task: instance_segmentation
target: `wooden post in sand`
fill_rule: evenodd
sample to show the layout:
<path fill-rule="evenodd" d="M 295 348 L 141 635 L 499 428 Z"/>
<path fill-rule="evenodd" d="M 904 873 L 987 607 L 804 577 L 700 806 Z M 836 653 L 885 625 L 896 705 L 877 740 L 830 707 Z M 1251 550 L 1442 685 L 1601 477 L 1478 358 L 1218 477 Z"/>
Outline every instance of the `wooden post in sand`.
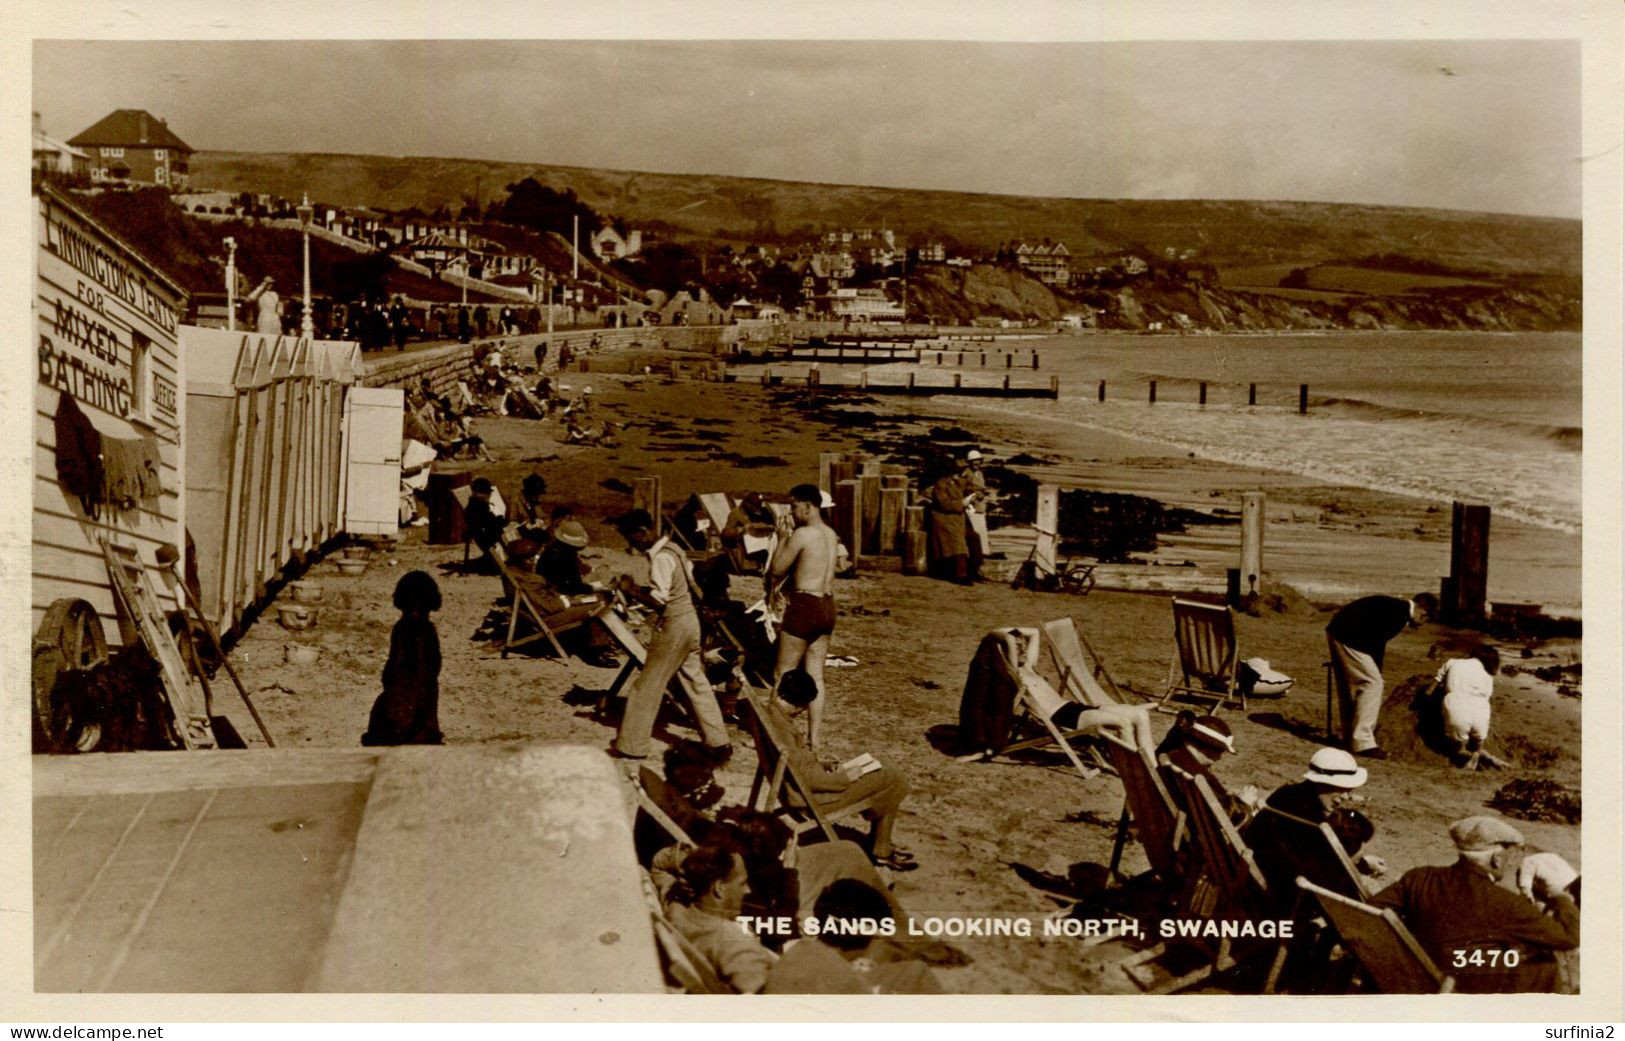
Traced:
<path fill-rule="evenodd" d="M 904 510 L 901 571 L 906 575 L 917 575 L 925 572 L 926 560 L 926 537 L 923 505 L 910 505 Z"/>
<path fill-rule="evenodd" d="M 1158 381 L 1152 380 L 1149 383 L 1149 393 L 1148 404 L 1156 404 L 1157 382 Z"/>
<path fill-rule="evenodd" d="M 661 478 L 657 475 L 652 476 L 639 476 L 634 479 L 633 498 L 633 508 L 646 510 L 654 521 L 654 533 L 657 537 L 661 534 L 662 526 L 661 501 Z"/>
<path fill-rule="evenodd" d="M 1299 390 L 1299 401 L 1298 410 L 1299 414 L 1307 414 L 1308 406 L 1308 384 L 1301 384 Z"/>
<path fill-rule="evenodd" d="M 1482 624 L 1486 615 L 1487 573 L 1491 511 L 1489 506 L 1454 502 L 1452 515 L 1451 574 L 1442 585 L 1442 620 L 1452 625 L 1473 626 Z"/>
<path fill-rule="evenodd" d="M 1256 406 L 1257 392 L 1257 383 L 1249 383 L 1248 406 Z"/>
<path fill-rule="evenodd" d="M 833 468 L 843 459 L 843 454 L 834 452 L 821 452 L 819 456 L 819 480 L 818 485 L 821 491 L 833 495 Z"/>
<path fill-rule="evenodd" d="M 1203 381 L 1199 383 L 1199 405 L 1205 406 L 1207 402 L 1207 383 Z"/>
<path fill-rule="evenodd" d="M 1265 495 L 1261 492 L 1246 492 L 1242 496 L 1240 570 L 1241 595 L 1257 595 L 1261 590 L 1263 572 L 1262 563 Z"/>
<path fill-rule="evenodd" d="M 877 552 L 882 555 L 892 555 L 898 552 L 899 541 L 906 489 L 900 484 L 895 487 L 885 487 L 881 489 L 880 510 L 877 533 Z"/>
<path fill-rule="evenodd" d="M 1100 380 L 1098 386 L 1098 401 L 1102 403 L 1106 401 L 1106 380 Z"/>
<path fill-rule="evenodd" d="M 1059 487 L 1052 484 L 1040 484 L 1037 488 L 1036 498 L 1035 525 L 1037 531 L 1034 552 L 1034 562 L 1039 568 L 1037 577 L 1054 573 L 1058 543 Z"/>
<path fill-rule="evenodd" d="M 863 552 L 867 555 L 876 555 L 881 551 L 878 545 L 878 535 L 881 504 L 881 476 L 876 462 L 876 471 L 860 475 L 860 517 Z"/>
<path fill-rule="evenodd" d="M 843 480 L 836 483 L 833 495 L 835 502 L 835 525 L 838 536 L 847 546 L 854 563 L 862 556 L 861 535 L 860 485 L 857 480 Z"/>

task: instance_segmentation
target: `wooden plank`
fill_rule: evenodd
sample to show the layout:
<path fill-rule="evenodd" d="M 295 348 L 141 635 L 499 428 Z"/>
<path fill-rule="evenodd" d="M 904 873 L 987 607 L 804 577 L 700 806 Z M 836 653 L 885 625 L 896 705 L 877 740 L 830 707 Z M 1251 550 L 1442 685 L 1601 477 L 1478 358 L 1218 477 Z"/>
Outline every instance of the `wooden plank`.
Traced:
<path fill-rule="evenodd" d="M 1245 595 L 1256 595 L 1261 591 L 1263 576 L 1263 550 L 1265 515 L 1265 496 L 1263 492 L 1247 492 L 1242 495 L 1240 572 L 1241 576 L 1241 592 Z"/>
<path fill-rule="evenodd" d="M 903 500 L 906 493 L 905 488 L 883 488 L 880 493 L 880 505 L 877 529 L 877 542 L 878 552 L 885 555 L 892 555 L 899 552 L 899 537 L 904 506 Z"/>
<path fill-rule="evenodd" d="M 852 559 L 856 562 L 864 555 L 861 536 L 862 528 L 860 481 L 846 480 L 837 483 L 834 495 L 837 535 L 848 546 Z"/>
<path fill-rule="evenodd" d="M 865 474 L 860 479 L 861 508 L 863 549 L 866 554 L 876 554 L 880 552 L 878 544 L 881 488 L 879 472 Z"/>

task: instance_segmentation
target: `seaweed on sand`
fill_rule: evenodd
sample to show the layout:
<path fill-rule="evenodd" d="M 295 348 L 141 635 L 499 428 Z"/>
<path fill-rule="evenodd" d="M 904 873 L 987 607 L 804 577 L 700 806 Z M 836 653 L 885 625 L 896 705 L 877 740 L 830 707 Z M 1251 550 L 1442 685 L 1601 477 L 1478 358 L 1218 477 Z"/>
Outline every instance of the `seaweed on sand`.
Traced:
<path fill-rule="evenodd" d="M 1581 819 L 1581 794 L 1551 779 L 1537 778 L 1515 778 L 1499 788 L 1487 803 L 1490 808 L 1520 820 L 1569 824 L 1578 824 Z"/>

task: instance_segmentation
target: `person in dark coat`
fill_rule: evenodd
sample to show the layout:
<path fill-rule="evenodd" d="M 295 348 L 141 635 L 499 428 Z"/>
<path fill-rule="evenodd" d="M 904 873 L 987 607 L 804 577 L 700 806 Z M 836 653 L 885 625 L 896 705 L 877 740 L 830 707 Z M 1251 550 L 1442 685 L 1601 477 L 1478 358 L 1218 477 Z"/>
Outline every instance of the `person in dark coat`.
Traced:
<path fill-rule="evenodd" d="M 952 465 L 927 489 L 927 501 L 930 507 L 930 528 L 929 548 L 936 575 L 963 585 L 972 585 L 968 570 L 968 548 L 966 536 L 965 499 L 967 487 L 956 465 Z"/>
<path fill-rule="evenodd" d="M 457 326 L 458 340 L 465 343 L 469 341 L 469 327 L 470 319 L 468 308 L 464 305 L 457 308 Z"/>
<path fill-rule="evenodd" d="M 1437 599 L 1424 592 L 1409 600 L 1390 596 L 1366 596 L 1344 606 L 1333 617 L 1326 630 L 1335 687 L 1340 702 L 1342 735 L 1348 750 L 1361 757 L 1384 759 L 1388 754 L 1378 747 L 1375 733 L 1383 700 L 1384 685 L 1381 671 L 1386 644 L 1407 628 L 1429 621 L 1437 614 Z"/>
<path fill-rule="evenodd" d="M 1475 816 L 1455 822 L 1448 831 L 1459 855 L 1454 865 L 1416 867 L 1370 899 L 1375 907 L 1394 908 L 1441 971 L 1455 977 L 1457 993 L 1555 992 L 1559 976 L 1556 953 L 1576 949 L 1580 939 L 1579 907 L 1567 892 L 1538 884 L 1531 899 L 1499 884 L 1510 863 L 1511 851 L 1524 844 L 1522 833 L 1497 817 Z"/>
<path fill-rule="evenodd" d="M 365 747 L 411 744 L 443 744 L 444 738 L 438 722 L 438 678 L 442 661 L 437 630 L 428 616 L 442 606 L 440 590 L 431 575 L 421 570 L 405 574 L 395 588 L 393 603 L 403 614 L 392 630 L 389 655 L 383 671 L 383 691 L 372 705 L 368 729 L 360 741 Z"/>

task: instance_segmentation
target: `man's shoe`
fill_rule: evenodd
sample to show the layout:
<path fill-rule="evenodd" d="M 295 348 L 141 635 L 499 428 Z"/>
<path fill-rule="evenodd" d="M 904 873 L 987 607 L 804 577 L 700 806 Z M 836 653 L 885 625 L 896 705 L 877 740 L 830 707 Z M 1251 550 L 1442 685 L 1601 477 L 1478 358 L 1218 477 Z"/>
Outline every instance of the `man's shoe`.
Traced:
<path fill-rule="evenodd" d="M 729 762 L 733 754 L 733 748 L 731 744 L 719 746 L 706 746 L 706 750 L 713 764 L 721 766 Z"/>
<path fill-rule="evenodd" d="M 1370 759 L 1385 760 L 1389 758 L 1389 753 L 1385 750 L 1379 747 L 1375 747 L 1354 753 L 1357 757 Z"/>

